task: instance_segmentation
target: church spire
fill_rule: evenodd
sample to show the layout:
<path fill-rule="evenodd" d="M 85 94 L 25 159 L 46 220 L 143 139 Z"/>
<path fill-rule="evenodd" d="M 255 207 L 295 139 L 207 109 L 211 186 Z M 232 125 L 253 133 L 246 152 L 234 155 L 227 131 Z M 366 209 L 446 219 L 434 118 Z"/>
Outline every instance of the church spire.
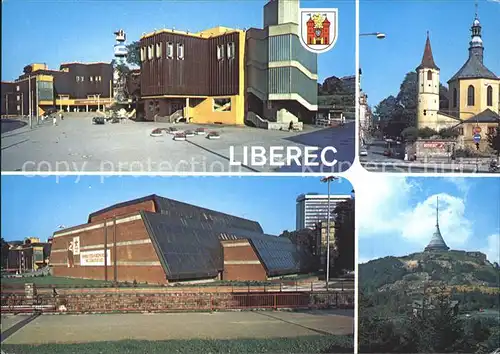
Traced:
<path fill-rule="evenodd" d="M 469 58 L 475 56 L 482 64 L 483 60 L 483 54 L 484 50 L 483 43 L 481 36 L 481 26 L 478 15 L 478 4 L 477 0 L 475 2 L 475 17 L 471 29 L 471 38 L 469 50 Z"/>
<path fill-rule="evenodd" d="M 431 45 L 430 40 L 429 33 L 427 30 L 427 37 L 424 52 L 421 63 L 417 69 L 417 70 L 422 69 L 434 69 L 439 70 L 439 69 L 435 63 L 433 57 Z"/>
<path fill-rule="evenodd" d="M 446 244 L 441 234 L 439 224 L 439 200 L 437 196 L 436 211 L 436 230 L 433 235 L 429 243 L 425 248 L 425 251 L 445 251 L 449 250 L 449 248 Z"/>

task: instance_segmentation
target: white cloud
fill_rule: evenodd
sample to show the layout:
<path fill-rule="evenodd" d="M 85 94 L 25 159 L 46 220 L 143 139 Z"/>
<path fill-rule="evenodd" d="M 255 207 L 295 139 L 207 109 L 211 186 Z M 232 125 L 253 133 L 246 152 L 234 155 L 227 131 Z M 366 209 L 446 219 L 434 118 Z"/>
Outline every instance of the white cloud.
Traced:
<path fill-rule="evenodd" d="M 472 223 L 465 218 L 465 201 L 457 197 L 442 193 L 442 194 L 430 196 L 424 201 L 419 203 L 411 210 L 404 213 L 401 218 L 402 228 L 401 233 L 402 237 L 419 245 L 424 246 L 429 242 L 436 229 L 436 197 L 439 197 L 439 222 L 441 234 L 449 247 L 456 248 L 464 245 L 469 237 L 472 233 Z"/>
<path fill-rule="evenodd" d="M 430 240 L 435 230 L 436 210 L 436 195 L 440 200 L 440 232 L 450 248 L 457 248 L 464 245 L 472 233 L 472 223 L 465 218 L 465 199 L 443 193 L 431 196 L 414 206 L 410 206 L 411 198 L 423 193 L 421 186 L 411 179 L 397 176 L 389 176 L 371 175 L 364 183 L 357 185 L 357 206 L 359 221 L 359 233 L 360 239 L 368 237 L 381 237 L 389 234 L 398 235 L 403 239 L 394 238 L 394 242 L 406 241 L 419 247 L 424 247 Z M 466 181 L 457 179 L 448 181 L 460 186 L 462 192 L 467 192 L 469 187 Z"/>
<path fill-rule="evenodd" d="M 461 177 L 446 177 L 445 180 L 446 181 L 455 185 L 456 187 L 464 196 L 466 198 L 471 186 L 470 179 L 468 179 Z"/>
<path fill-rule="evenodd" d="M 487 245 L 486 247 L 481 249 L 480 251 L 486 254 L 489 261 L 493 263 L 494 262 L 496 262 L 500 264 L 500 234 L 494 234 L 487 237 Z"/>

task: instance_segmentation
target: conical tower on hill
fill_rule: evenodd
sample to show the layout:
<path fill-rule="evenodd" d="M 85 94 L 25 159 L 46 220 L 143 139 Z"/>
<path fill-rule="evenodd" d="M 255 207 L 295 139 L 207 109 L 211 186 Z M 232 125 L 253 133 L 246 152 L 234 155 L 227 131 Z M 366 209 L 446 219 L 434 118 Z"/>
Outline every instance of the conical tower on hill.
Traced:
<path fill-rule="evenodd" d="M 449 250 L 449 248 L 446 244 L 441 234 L 439 226 L 439 201 L 437 196 L 436 215 L 436 230 L 433 235 L 428 245 L 425 247 L 425 251 L 445 251 Z"/>

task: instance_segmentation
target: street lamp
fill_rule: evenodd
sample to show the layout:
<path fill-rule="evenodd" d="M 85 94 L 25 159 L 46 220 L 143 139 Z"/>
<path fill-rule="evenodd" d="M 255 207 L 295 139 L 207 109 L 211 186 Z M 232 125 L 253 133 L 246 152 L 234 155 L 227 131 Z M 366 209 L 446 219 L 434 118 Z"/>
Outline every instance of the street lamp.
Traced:
<path fill-rule="evenodd" d="M 326 289 L 328 293 L 329 287 L 329 281 L 330 271 L 329 273 L 330 265 L 330 213 L 331 215 L 330 208 L 330 182 L 340 179 L 337 177 L 332 176 L 328 176 L 321 179 L 322 184 L 323 183 L 327 183 L 328 188 L 327 215 L 327 248 L 326 271 Z"/>
<path fill-rule="evenodd" d="M 385 33 L 377 32 L 373 32 L 371 33 L 363 33 L 359 35 L 362 36 L 374 36 L 378 39 L 383 39 L 387 36 L 386 35 Z"/>

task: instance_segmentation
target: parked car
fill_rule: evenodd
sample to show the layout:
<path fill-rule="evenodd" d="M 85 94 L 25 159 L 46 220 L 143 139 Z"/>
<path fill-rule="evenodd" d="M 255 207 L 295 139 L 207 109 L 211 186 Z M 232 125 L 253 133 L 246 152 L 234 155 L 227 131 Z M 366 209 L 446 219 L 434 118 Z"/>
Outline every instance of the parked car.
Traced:
<path fill-rule="evenodd" d="M 368 152 L 366 148 L 365 147 L 361 147 L 359 153 L 360 156 L 368 156 Z"/>
<path fill-rule="evenodd" d="M 103 117 L 95 117 L 92 119 L 92 123 L 95 124 L 104 124 L 106 123 L 106 119 Z"/>

